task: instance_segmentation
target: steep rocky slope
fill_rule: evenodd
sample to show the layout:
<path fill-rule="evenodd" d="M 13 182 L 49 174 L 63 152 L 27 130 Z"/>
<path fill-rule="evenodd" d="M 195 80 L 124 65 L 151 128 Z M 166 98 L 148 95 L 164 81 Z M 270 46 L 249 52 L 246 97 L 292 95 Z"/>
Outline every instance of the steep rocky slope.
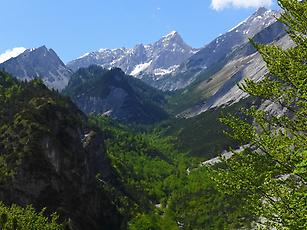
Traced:
<path fill-rule="evenodd" d="M 179 33 L 174 31 L 163 37 L 158 41 L 147 45 L 139 44 L 132 48 L 106 49 L 101 49 L 98 51 L 88 53 L 79 58 L 68 63 L 67 66 L 75 71 L 82 67 L 87 67 L 91 65 L 99 65 L 105 68 L 119 67 L 127 74 L 142 78 L 144 75 L 148 75 L 152 78 L 160 78 L 174 71 L 181 63 L 194 54 L 197 50 L 193 49 L 185 43 Z"/>
<path fill-rule="evenodd" d="M 265 63 L 258 52 L 254 49 L 253 45 L 249 43 L 250 44 L 243 45 L 229 56 L 224 64 L 217 71 L 213 71 L 211 75 L 204 75 L 203 78 L 187 89 L 181 96 L 190 94 L 190 95 L 200 95 L 199 98 L 195 97 L 194 106 L 187 110 L 181 115 L 186 116 L 194 116 L 207 110 L 214 107 L 218 107 L 228 105 L 234 103 L 247 96 L 243 91 L 239 89 L 238 84 L 242 83 L 246 79 L 250 79 L 257 81 L 263 77 L 264 75 L 268 73 Z M 256 44 L 274 44 L 285 48 L 289 47 L 293 44 L 285 31 L 285 26 L 278 21 L 259 33 L 253 39 Z"/>
<path fill-rule="evenodd" d="M 120 69 L 116 68 L 109 70 L 104 69 L 98 66 L 91 66 L 88 68 L 82 68 L 73 75 L 68 85 L 64 91 L 64 94 L 69 95 L 79 108 L 88 114 L 103 114 L 108 115 L 120 121 L 142 123 L 150 123 L 158 121 L 167 117 L 167 115 L 162 108 L 166 102 L 163 93 L 147 85 L 140 80 L 127 75 Z"/>
<path fill-rule="evenodd" d="M 19 83 L 4 72 L 0 72 L 0 168 L 1 172 L 0 183 L 0 200 L 8 205 L 14 203 L 23 206 L 31 204 L 38 209 L 47 208 L 47 213 L 58 212 L 62 220 L 68 220 L 69 227 L 74 230 L 94 229 L 120 229 L 121 217 L 110 198 L 110 194 L 99 187 L 96 175 L 100 175 L 100 179 L 106 184 L 118 184 L 116 176 L 106 155 L 103 135 L 97 130 L 88 126 L 86 117 L 68 100 L 56 93 L 48 90 L 38 79 L 27 83 Z"/>
<path fill-rule="evenodd" d="M 36 78 L 42 78 L 45 84 L 50 88 L 58 90 L 62 90 L 67 84 L 72 71 L 68 68 L 65 65 L 57 55 L 54 50 L 48 49 L 44 46 L 34 49 L 28 49 L 23 52 L 16 57 L 10 59 L 0 64 L 0 69 L 4 69 L 5 71 L 22 80 L 30 80 Z"/>
<path fill-rule="evenodd" d="M 278 12 L 272 11 L 264 8 L 260 8 L 248 18 L 224 34 L 221 35 L 208 44 L 195 54 L 182 63 L 176 71 L 169 75 L 155 81 L 153 81 L 149 78 L 145 78 L 147 82 L 156 87 L 165 90 L 172 90 L 181 89 L 186 87 L 206 73 L 212 72 L 215 69 L 219 68 L 232 53 L 241 46 L 248 43 L 248 39 L 253 37 L 257 34 L 276 22 L 276 17 L 278 17 Z"/>

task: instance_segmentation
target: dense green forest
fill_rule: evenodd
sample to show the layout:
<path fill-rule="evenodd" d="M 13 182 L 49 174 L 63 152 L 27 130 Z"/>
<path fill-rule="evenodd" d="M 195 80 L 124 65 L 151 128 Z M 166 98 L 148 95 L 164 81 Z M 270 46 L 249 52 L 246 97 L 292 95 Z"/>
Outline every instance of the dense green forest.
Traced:
<path fill-rule="evenodd" d="M 194 117 L 188 119 L 184 118 L 173 118 L 162 122 L 158 125 L 154 125 L 154 129 L 159 130 L 161 136 L 170 136 L 177 137 L 172 141 L 177 150 L 186 152 L 190 155 L 204 160 L 216 157 L 224 150 L 230 147 L 234 148 L 238 148 L 241 144 L 225 135 L 224 136 L 225 125 L 219 121 L 220 117 L 227 114 L 235 114 L 241 117 L 245 117 L 241 110 L 253 106 L 258 107 L 262 101 L 252 97 L 249 97 L 229 106 L 211 109 Z"/>
<path fill-rule="evenodd" d="M 178 221 L 186 229 L 203 229 L 203 225 L 214 229 L 233 228 L 249 225 L 253 217 L 246 212 L 240 199 L 219 193 L 212 178 L 213 171 L 205 167 L 200 167 L 200 163 L 197 159 L 176 151 L 172 145 L 172 138 L 161 138 L 159 133 L 137 133 L 126 126 L 108 118 L 104 117 L 91 117 L 91 124 L 98 126 L 102 129 L 106 136 L 106 143 L 109 156 L 118 174 L 126 188 L 132 196 L 134 201 L 138 201 L 136 206 L 127 205 L 127 209 L 122 210 L 125 214 L 133 212 L 134 217 L 130 221 L 128 225 L 130 229 L 178 229 Z M 132 206 L 135 210 L 130 210 Z"/>

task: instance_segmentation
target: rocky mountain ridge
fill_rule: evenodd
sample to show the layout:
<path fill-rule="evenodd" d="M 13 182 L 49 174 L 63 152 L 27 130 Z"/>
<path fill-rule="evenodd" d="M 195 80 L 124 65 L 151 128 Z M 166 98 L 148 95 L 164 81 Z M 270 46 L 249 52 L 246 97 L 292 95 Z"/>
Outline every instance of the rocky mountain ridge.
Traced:
<path fill-rule="evenodd" d="M 42 76 L 47 87 L 61 90 L 67 85 L 72 73 L 69 67 L 76 71 L 81 67 L 87 67 L 93 64 L 109 69 L 119 67 L 125 72 L 137 78 L 154 87 L 167 91 L 177 91 L 170 101 L 175 101 L 181 109 L 174 109 L 182 116 L 194 116 L 212 107 L 221 106 L 240 100 L 244 95 L 235 85 L 243 79 L 245 75 L 249 75 L 256 79 L 266 72 L 260 57 L 249 43 L 248 39 L 253 37 L 257 40 L 266 44 L 278 41 L 285 34 L 284 29 L 276 20 L 280 13 L 263 8 L 259 8 L 255 13 L 232 29 L 217 38 L 200 50 L 193 49 L 184 42 L 178 32 L 174 31 L 152 44 L 146 45 L 140 44 L 130 49 L 126 48 L 114 49 L 102 49 L 98 51 L 86 54 L 65 66 L 52 49 L 48 50 L 45 46 L 35 49 L 27 50 L 18 56 L 10 59 L 0 65 L 4 69 L 23 80 Z M 116 117 L 121 117 L 115 114 L 121 105 L 113 100 L 125 101 L 127 95 L 125 91 L 113 87 L 110 94 L 101 105 L 85 109 L 86 100 L 93 102 L 93 98 L 87 98 L 88 91 L 78 95 L 78 101 L 83 100 L 81 108 L 87 113 L 94 112 L 112 114 Z M 290 39 L 286 38 L 281 43 L 288 43 Z M 99 86 L 89 86 L 93 89 Z"/>
<path fill-rule="evenodd" d="M 154 81 L 148 76 L 145 80 L 146 82 L 153 86 L 166 91 L 169 90 L 176 90 L 184 88 L 188 86 L 202 75 L 212 69 L 217 68 L 224 63 L 226 58 L 233 52 L 241 46 L 249 42 L 249 38 L 253 37 L 266 28 L 276 22 L 279 13 L 262 7 L 245 20 L 224 34 L 221 35 L 201 49 L 195 54 L 182 63 L 175 71 L 161 79 Z"/>
<path fill-rule="evenodd" d="M 55 89 L 61 91 L 67 84 L 72 71 L 68 68 L 65 65 L 58 56 L 53 49 L 48 49 L 45 45 L 38 48 L 28 49 L 23 52 L 17 56 L 10 59 L 0 64 L 0 68 L 11 74 L 15 77 L 21 80 L 30 80 L 36 78 L 42 78 L 45 84 L 50 88 Z"/>
<path fill-rule="evenodd" d="M 87 68 L 80 68 L 77 72 L 73 74 L 68 85 L 64 90 L 63 93 L 71 98 L 74 103 L 83 111 L 87 114 L 106 115 L 118 120 L 129 123 L 151 123 L 159 121 L 166 118 L 168 115 L 163 109 L 163 105 L 167 104 L 163 93 L 147 85 L 140 80 L 125 74 L 120 68 L 114 68 L 110 70 L 104 69 L 99 66 L 91 66 Z"/>
<path fill-rule="evenodd" d="M 154 77 L 159 78 L 174 71 L 181 63 L 198 51 L 192 48 L 184 42 L 182 38 L 178 32 L 173 31 L 156 42 L 147 45 L 139 44 L 132 48 L 106 49 L 101 49 L 97 51 L 85 54 L 79 58 L 68 63 L 67 66 L 75 71 L 81 67 L 87 67 L 91 65 L 98 65 L 108 69 L 115 67 L 121 68 L 126 73 L 138 77 L 145 74 L 153 75 Z"/>
<path fill-rule="evenodd" d="M 211 108 L 218 107 L 227 106 L 237 102 L 248 95 L 238 88 L 238 84 L 242 84 L 245 79 L 250 79 L 254 81 L 258 81 L 265 75 L 268 73 L 265 63 L 252 44 L 248 43 L 236 50 L 228 57 L 226 62 L 222 65 L 210 75 L 205 76 L 191 87 L 188 87 L 182 95 L 186 95 L 190 94 L 201 95 L 198 99 L 197 103 L 182 113 L 180 116 L 192 117 L 205 111 Z M 272 44 L 277 45 L 285 49 L 290 47 L 294 44 L 288 35 L 287 35 L 285 26 L 279 22 L 276 22 L 271 25 L 256 35 L 253 39 L 256 44 Z"/>

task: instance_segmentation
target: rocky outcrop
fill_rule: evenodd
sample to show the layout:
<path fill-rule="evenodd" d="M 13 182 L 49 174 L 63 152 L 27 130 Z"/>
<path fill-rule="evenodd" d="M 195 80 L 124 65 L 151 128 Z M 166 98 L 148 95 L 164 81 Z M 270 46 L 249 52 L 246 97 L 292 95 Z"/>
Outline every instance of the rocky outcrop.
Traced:
<path fill-rule="evenodd" d="M 6 124 L 0 122 L 1 132 L 0 136 L 1 152 L 9 167 L 14 169 L 14 174 L 3 180 L 0 186 L 0 200 L 8 204 L 14 203 L 23 206 L 31 204 L 37 209 L 47 208 L 47 213 L 57 212 L 63 221 L 68 221 L 70 229 L 77 230 L 119 229 L 121 224 L 121 218 L 108 193 L 99 186 L 97 175 L 103 183 L 117 185 L 117 179 L 106 154 L 103 135 L 100 131 L 88 126 L 86 117 L 70 102 L 49 90 L 42 85 L 27 83 L 25 87 L 23 84 L 20 94 L 12 96 L 8 103 L 17 106 L 1 114 L 1 121 L 6 121 Z M 8 104 L 2 104 L 2 108 L 6 108 Z"/>
<path fill-rule="evenodd" d="M 62 90 L 67 84 L 72 71 L 68 68 L 65 65 L 57 55 L 54 50 L 45 48 L 47 46 L 43 46 L 35 49 L 28 49 L 16 57 L 10 59 L 0 64 L 0 69 L 4 69 L 5 71 L 22 80 L 30 80 L 36 78 L 41 78 L 48 87 L 54 89 L 58 90 Z"/>

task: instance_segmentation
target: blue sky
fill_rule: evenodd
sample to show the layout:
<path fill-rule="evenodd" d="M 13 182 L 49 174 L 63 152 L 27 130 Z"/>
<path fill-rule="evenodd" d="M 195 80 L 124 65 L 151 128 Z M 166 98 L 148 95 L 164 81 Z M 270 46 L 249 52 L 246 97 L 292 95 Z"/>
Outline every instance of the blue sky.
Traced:
<path fill-rule="evenodd" d="M 270 0 L 213 0 L 218 10 L 213 9 L 211 0 L 1 0 L 1 15 L 0 26 L 1 30 L 0 41 L 0 54 L 14 47 L 21 47 L 32 48 L 44 45 L 55 50 L 65 63 L 87 52 L 103 48 L 133 47 L 137 43 L 150 43 L 157 40 L 162 36 L 174 30 L 178 31 L 186 42 L 196 48 L 201 47 L 222 33 L 228 30 L 250 15 L 261 2 L 270 2 Z M 244 1 L 257 2 L 258 5 L 241 6 Z M 276 9 L 276 3 L 271 6 Z"/>

